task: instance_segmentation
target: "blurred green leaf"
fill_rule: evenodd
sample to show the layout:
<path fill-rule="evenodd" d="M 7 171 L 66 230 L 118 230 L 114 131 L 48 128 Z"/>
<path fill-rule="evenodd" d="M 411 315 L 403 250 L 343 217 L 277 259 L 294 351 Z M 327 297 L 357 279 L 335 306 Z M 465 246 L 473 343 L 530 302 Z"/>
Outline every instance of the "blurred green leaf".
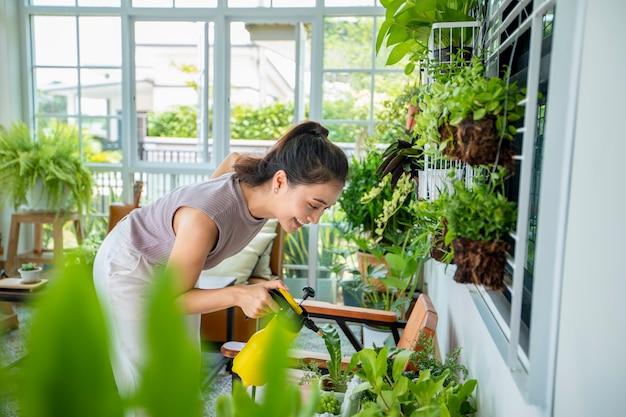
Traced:
<path fill-rule="evenodd" d="M 122 402 L 115 385 L 108 350 L 109 343 L 104 318 L 100 309 L 91 278 L 91 270 L 84 266 L 74 266 L 63 270 L 50 281 L 49 287 L 39 300 L 32 326 L 28 353 L 19 390 L 23 417 L 100 417 L 123 416 Z"/>

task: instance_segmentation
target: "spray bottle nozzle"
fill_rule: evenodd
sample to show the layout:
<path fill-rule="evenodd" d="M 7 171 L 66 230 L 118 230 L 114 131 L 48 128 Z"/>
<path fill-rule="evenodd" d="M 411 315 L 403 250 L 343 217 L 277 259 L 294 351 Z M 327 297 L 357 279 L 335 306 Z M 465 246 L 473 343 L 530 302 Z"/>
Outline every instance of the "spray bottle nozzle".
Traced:
<path fill-rule="evenodd" d="M 303 295 L 302 299 L 299 305 L 301 305 L 303 301 L 310 297 L 315 297 L 315 291 L 312 287 L 308 286 L 302 287 Z"/>
<path fill-rule="evenodd" d="M 308 318 L 304 319 L 304 326 L 321 336 L 323 336 L 323 332 L 322 331 L 311 319 L 307 317 Z"/>

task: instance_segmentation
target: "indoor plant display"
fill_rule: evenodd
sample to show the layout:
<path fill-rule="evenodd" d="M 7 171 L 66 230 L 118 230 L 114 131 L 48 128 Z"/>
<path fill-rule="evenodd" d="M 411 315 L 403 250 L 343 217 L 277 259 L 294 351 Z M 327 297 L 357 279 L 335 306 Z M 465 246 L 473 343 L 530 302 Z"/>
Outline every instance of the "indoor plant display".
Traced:
<path fill-rule="evenodd" d="M 42 269 L 40 266 L 35 263 L 23 263 L 18 270 L 21 276 L 21 283 L 26 284 L 36 283 L 40 281 L 40 273 Z"/>
<path fill-rule="evenodd" d="M 365 381 L 354 390 L 354 394 L 360 394 L 360 411 L 354 416 L 392 416 L 437 415 L 464 416 L 472 414 L 476 411 L 473 394 L 477 385 L 477 381 L 472 379 L 460 383 L 448 378 L 451 369 L 444 369 L 440 375 L 435 376 L 430 369 L 418 369 L 417 373 L 405 370 L 410 359 L 416 352 L 404 349 L 400 350 L 395 349 L 390 351 L 386 348 L 376 349 L 366 348 L 354 354 L 359 357 L 359 366 L 356 375 Z"/>
<path fill-rule="evenodd" d="M 371 254 L 366 263 L 373 263 L 377 259 L 381 259 L 389 247 L 394 246 L 403 241 L 407 232 L 413 228 L 413 220 L 414 214 L 407 202 L 412 198 L 413 193 L 403 190 L 393 191 L 386 182 L 382 182 L 376 172 L 382 160 L 382 154 L 374 148 L 369 148 L 363 158 L 353 156 L 351 161 L 350 168 L 349 180 L 339 200 L 340 214 L 332 223 L 340 230 L 347 240 L 357 246 L 361 254 Z M 362 273 L 364 264 L 361 264 Z"/>
<path fill-rule="evenodd" d="M 91 203 L 93 180 L 91 173 L 83 163 L 78 153 L 78 134 L 75 128 L 68 125 L 60 124 L 40 128 L 35 139 L 27 125 L 18 121 L 9 128 L 0 127 L 0 187 L 3 191 L 0 197 L 0 204 L 11 199 L 16 210 L 23 205 L 29 205 L 30 209 L 47 210 L 76 209 L 82 213 Z M 35 201 L 28 202 L 29 197 L 34 197 Z M 45 189 L 47 196 L 41 196 Z"/>
<path fill-rule="evenodd" d="M 381 4 L 386 10 L 386 18 L 379 29 L 376 42 L 376 50 L 378 54 L 383 46 L 392 48 L 386 61 L 386 65 L 392 65 L 400 61 L 407 56 L 409 61 L 405 67 L 405 73 L 409 74 L 415 69 L 416 63 L 427 58 L 428 52 L 428 44 L 433 24 L 440 22 L 450 22 L 473 21 L 472 11 L 477 7 L 477 0 L 406 0 L 402 1 L 382 0 Z M 471 43 L 471 31 L 460 32 L 451 38 L 439 40 L 438 47 L 442 48 L 464 46 Z M 464 39 L 460 38 L 462 32 Z"/>
<path fill-rule="evenodd" d="M 502 191 L 504 177 L 507 171 L 503 168 L 491 173 L 489 178 L 482 176 L 475 177 L 471 188 L 466 187 L 464 182 L 457 180 L 453 181 L 454 193 L 449 195 L 444 208 L 444 215 L 447 221 L 446 244 L 451 244 L 454 251 L 454 262 L 457 267 L 454 278 L 457 282 L 483 285 L 496 291 L 502 288 L 505 259 L 505 255 L 510 246 L 506 240 L 509 231 L 515 227 L 516 217 L 516 204 L 508 200 Z"/>
<path fill-rule="evenodd" d="M 454 156 L 471 165 L 492 164 L 496 163 L 508 167 L 513 160 L 510 145 L 517 131 L 514 124 L 523 117 L 524 108 L 519 104 L 525 96 L 515 82 L 509 82 L 507 73 L 502 77 L 486 77 L 484 65 L 476 57 L 469 65 L 460 65 L 445 85 L 445 90 L 450 93 L 446 95 L 444 104 L 449 112 L 449 125 L 454 126 Z"/>

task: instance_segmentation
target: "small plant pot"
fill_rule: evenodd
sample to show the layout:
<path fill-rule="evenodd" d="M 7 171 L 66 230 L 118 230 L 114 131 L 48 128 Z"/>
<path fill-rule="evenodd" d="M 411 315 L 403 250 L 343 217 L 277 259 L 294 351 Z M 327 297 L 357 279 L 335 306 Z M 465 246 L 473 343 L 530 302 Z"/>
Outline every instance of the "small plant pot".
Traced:
<path fill-rule="evenodd" d="M 352 306 L 361 307 L 363 304 L 363 293 L 360 282 L 356 280 L 345 280 L 339 282 L 339 286 L 341 287 L 341 291 L 343 298 L 344 305 L 348 306 Z"/>
<path fill-rule="evenodd" d="M 386 343 L 389 339 L 388 343 L 393 344 L 393 338 L 391 330 L 388 328 L 376 327 L 364 324 L 362 328 L 362 334 L 363 344 L 364 348 L 371 348 L 374 346 L 379 347 L 390 346 Z"/>
<path fill-rule="evenodd" d="M 34 284 L 40 282 L 40 275 L 42 268 L 40 267 L 34 270 L 29 270 L 17 269 L 20 274 L 22 279 L 21 278 L 21 283 L 24 284 Z"/>

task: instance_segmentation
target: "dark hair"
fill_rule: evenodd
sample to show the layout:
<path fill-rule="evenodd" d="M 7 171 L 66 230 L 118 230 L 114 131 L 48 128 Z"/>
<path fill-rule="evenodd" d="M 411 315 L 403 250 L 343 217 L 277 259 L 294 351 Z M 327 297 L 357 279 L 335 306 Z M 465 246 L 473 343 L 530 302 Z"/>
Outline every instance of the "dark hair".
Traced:
<path fill-rule="evenodd" d="M 286 172 L 288 182 L 293 185 L 310 185 L 336 181 L 344 185 L 348 172 L 348 160 L 344 151 L 328 139 L 328 130 L 318 123 L 311 121 L 306 121 L 294 126 L 281 137 L 265 156 L 257 157 L 246 155 L 241 157 L 234 165 L 234 177 L 251 186 L 260 186 L 273 177 L 277 171 L 282 170 Z"/>

